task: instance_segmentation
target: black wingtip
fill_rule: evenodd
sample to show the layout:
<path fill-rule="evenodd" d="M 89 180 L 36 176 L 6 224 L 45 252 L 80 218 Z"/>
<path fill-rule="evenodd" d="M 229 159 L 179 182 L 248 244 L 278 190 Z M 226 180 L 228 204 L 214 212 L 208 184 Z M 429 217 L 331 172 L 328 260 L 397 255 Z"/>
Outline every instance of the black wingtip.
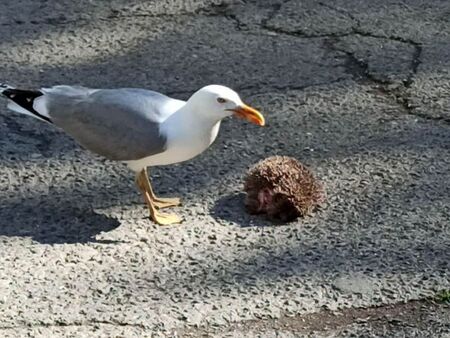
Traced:
<path fill-rule="evenodd" d="M 43 93 L 39 91 L 35 90 L 26 90 L 16 89 L 8 86 L 5 90 L 4 88 L 1 93 L 9 99 L 17 104 L 34 115 L 38 118 L 47 121 L 45 122 L 53 123 L 48 117 L 41 114 L 34 109 L 33 104 L 35 99 L 43 95 Z"/>
<path fill-rule="evenodd" d="M 0 88 L 1 92 L 2 92 L 7 89 L 12 89 L 13 87 L 5 83 L 0 83 Z"/>

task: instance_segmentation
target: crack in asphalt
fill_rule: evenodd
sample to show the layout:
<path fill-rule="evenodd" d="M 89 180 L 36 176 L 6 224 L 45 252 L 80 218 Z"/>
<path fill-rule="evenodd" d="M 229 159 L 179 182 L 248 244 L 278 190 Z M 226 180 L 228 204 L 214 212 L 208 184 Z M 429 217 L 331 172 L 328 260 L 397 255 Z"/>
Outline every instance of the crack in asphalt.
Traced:
<path fill-rule="evenodd" d="M 402 85 L 390 87 L 393 83 L 391 81 L 378 78 L 371 74 L 369 67 L 369 63 L 361 59 L 358 59 L 353 53 L 341 48 L 336 49 L 332 43 L 333 48 L 346 54 L 348 58 L 346 66 L 349 71 L 354 77 L 358 75 L 357 81 L 365 80 L 376 85 L 380 93 L 389 97 L 400 107 L 404 114 L 418 117 L 425 120 L 449 123 L 450 119 L 443 116 L 431 116 L 417 112 L 411 103 L 407 90 L 414 82 L 414 78 L 417 73 L 418 68 L 421 63 L 422 46 L 418 43 L 402 40 L 404 39 L 394 39 L 405 43 L 411 43 L 414 47 L 414 52 L 411 59 L 410 71 L 407 79 L 402 82 Z M 371 34 L 364 35 L 359 32 L 354 34 L 383 39 L 388 39 L 388 38 Z"/>
<path fill-rule="evenodd" d="M 261 23 L 260 24 L 260 28 L 268 30 L 270 30 L 270 25 L 269 27 L 268 22 L 274 18 L 278 13 L 281 9 L 283 5 L 289 1 L 290 0 L 285 0 L 281 3 L 277 3 L 272 5 L 272 9 L 266 18 L 262 19 Z"/>
<path fill-rule="evenodd" d="M 341 48 L 335 48 L 334 43 L 331 41 L 331 46 L 336 50 L 345 53 L 347 57 L 346 68 L 356 81 L 365 81 L 374 84 L 380 93 L 390 98 L 393 102 L 399 106 L 404 114 L 418 117 L 430 121 L 450 123 L 450 119 L 443 116 L 431 116 L 417 112 L 414 106 L 410 103 L 410 99 L 406 91 L 414 82 L 414 77 L 420 64 L 420 58 L 422 51 L 422 47 L 418 44 L 415 49 L 411 62 L 411 70 L 407 79 L 403 81 L 402 85 L 396 86 L 390 86 L 393 84 L 391 81 L 378 78 L 371 74 L 369 67 L 369 63 L 356 57 L 353 53 Z"/>
<path fill-rule="evenodd" d="M 347 61 L 345 64 L 346 68 L 353 77 L 353 78 L 357 77 L 356 80 L 367 80 L 378 85 L 385 85 L 389 83 L 388 81 L 375 77 L 369 70 L 369 63 L 362 59 L 358 58 L 351 52 L 344 49 L 335 48 L 333 41 L 331 44 L 334 50 L 342 52 L 347 56 Z"/>
<path fill-rule="evenodd" d="M 410 76 L 405 83 L 405 87 L 409 88 L 413 83 L 414 81 L 414 75 L 416 75 L 419 67 L 421 63 L 421 57 L 423 49 L 423 47 L 419 44 L 415 45 L 414 44 L 415 49 L 411 63 L 411 67 L 412 73 L 411 71 Z"/>
<path fill-rule="evenodd" d="M 266 18 L 262 20 L 260 27 L 265 30 L 270 31 L 275 33 L 288 35 L 305 38 L 315 38 L 338 37 L 342 37 L 350 35 L 351 31 L 347 32 L 337 33 L 311 34 L 307 34 L 301 30 L 287 31 L 283 29 L 272 26 L 269 23 L 279 12 L 282 8 L 284 4 L 291 0 L 284 0 L 283 3 L 274 4 L 271 12 Z M 340 12 L 336 9 L 329 5 L 319 2 L 318 4 L 324 7 Z"/>
<path fill-rule="evenodd" d="M 384 39 L 403 43 L 411 45 L 414 49 L 413 56 L 412 54 L 410 68 L 410 73 L 407 79 L 403 82 L 406 88 L 408 88 L 412 85 L 414 81 L 414 77 L 417 73 L 419 67 L 421 63 L 421 57 L 423 49 L 422 44 L 419 43 L 410 39 L 406 39 L 401 37 L 395 36 L 386 36 L 374 34 L 370 32 L 364 31 L 358 28 L 353 27 L 353 31 L 354 35 L 359 35 L 365 37 L 369 37 L 379 39 Z"/>
<path fill-rule="evenodd" d="M 386 35 L 379 35 L 363 30 L 359 20 L 346 10 L 321 2 L 318 3 L 319 5 L 345 15 L 355 23 L 349 31 L 321 34 L 307 34 L 300 30 L 294 31 L 287 31 L 281 28 L 271 26 L 269 22 L 277 15 L 286 1 L 282 4 L 273 5 L 274 9 L 260 24 L 261 29 L 278 34 L 282 34 L 306 39 L 317 38 L 323 38 L 334 39 L 358 35 L 360 36 L 399 42 L 411 45 L 415 49 L 411 58 L 410 71 L 407 79 L 403 81 L 403 87 L 389 88 L 391 81 L 377 78 L 370 72 L 369 63 L 361 59 L 356 58 L 353 52 L 343 49 L 337 49 L 333 46 L 334 49 L 345 53 L 348 59 L 346 63 L 347 68 L 353 76 L 358 76 L 360 80 L 365 80 L 376 84 L 381 93 L 387 95 L 393 99 L 395 103 L 399 105 L 405 114 L 416 116 L 431 121 L 441 121 L 449 123 L 450 119 L 443 116 L 431 116 L 417 112 L 411 102 L 406 90 L 412 86 L 416 74 L 421 63 L 421 57 L 423 50 L 422 44 L 416 41 L 398 36 Z"/>

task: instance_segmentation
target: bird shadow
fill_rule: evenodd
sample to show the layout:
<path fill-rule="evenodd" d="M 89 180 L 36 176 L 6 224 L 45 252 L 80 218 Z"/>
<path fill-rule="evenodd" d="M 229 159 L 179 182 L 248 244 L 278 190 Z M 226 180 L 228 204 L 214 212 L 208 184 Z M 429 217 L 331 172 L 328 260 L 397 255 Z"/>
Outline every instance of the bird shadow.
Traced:
<path fill-rule="evenodd" d="M 120 226 L 120 222 L 116 219 L 102 214 L 95 211 L 88 205 L 74 205 L 73 201 L 69 200 L 60 202 L 42 204 L 31 201 L 21 201 L 13 200 L 5 203 L 0 211 L 1 218 L 0 225 L 0 236 L 8 236 L 29 237 L 33 240 L 43 244 L 69 244 L 94 242 L 92 243 L 111 244 L 118 243 L 119 241 L 96 239 L 96 235 L 113 230 Z"/>
<path fill-rule="evenodd" d="M 245 195 L 244 193 L 234 193 L 232 194 L 223 196 L 218 199 L 210 209 L 210 213 L 213 218 L 218 221 L 224 221 L 236 224 L 241 228 L 252 227 L 267 227 L 288 225 L 280 221 L 270 220 L 264 215 L 252 215 L 247 212 L 244 205 Z"/>

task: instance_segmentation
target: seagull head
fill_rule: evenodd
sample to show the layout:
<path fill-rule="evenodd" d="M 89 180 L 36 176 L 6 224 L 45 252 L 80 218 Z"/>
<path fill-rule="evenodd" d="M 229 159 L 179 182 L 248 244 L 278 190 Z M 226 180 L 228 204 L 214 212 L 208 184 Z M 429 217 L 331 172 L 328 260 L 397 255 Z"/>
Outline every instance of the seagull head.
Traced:
<path fill-rule="evenodd" d="M 186 103 L 195 110 L 197 114 L 201 114 L 205 118 L 218 121 L 224 118 L 233 115 L 245 119 L 250 122 L 261 126 L 265 126 L 265 120 L 263 116 L 260 112 L 244 103 L 236 92 L 227 87 L 219 85 L 209 85 L 202 88 L 193 94 Z"/>

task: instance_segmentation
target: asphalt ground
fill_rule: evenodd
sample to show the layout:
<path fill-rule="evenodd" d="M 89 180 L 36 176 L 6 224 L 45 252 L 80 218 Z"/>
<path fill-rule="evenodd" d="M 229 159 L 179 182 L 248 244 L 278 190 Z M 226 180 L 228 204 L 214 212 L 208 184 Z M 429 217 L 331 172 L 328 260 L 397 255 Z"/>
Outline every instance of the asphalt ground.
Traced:
<path fill-rule="evenodd" d="M 19 0 L 0 3 L 0 81 L 31 88 L 61 84 L 78 84 L 95 87 L 144 87 L 185 99 L 202 86 L 215 83 L 234 87 L 245 101 L 264 112 L 269 126 L 262 129 L 234 119 L 225 120 L 216 143 L 198 158 L 182 164 L 151 169 L 155 189 L 159 194 L 182 196 L 185 205 L 175 210 L 187 220 L 181 225 L 158 227 L 148 220 L 147 210 L 134 184 L 133 175 L 124 165 L 107 161 L 82 149 L 61 131 L 36 120 L 7 111 L 5 102 L 0 113 L 0 337 L 43 336 L 105 337 L 180 336 L 372 336 L 446 337 L 450 334 L 449 309 L 444 303 L 427 306 L 423 315 L 420 302 L 450 288 L 450 124 L 450 3 L 446 1 L 377 1 L 338 0 L 331 3 L 312 1 L 111 1 L 41 1 Z M 329 203 L 312 217 L 286 225 L 275 225 L 261 217 L 248 216 L 243 209 L 242 179 L 249 166 L 270 155 L 290 155 L 309 166 L 325 184 Z M 407 317 L 394 312 L 395 325 L 361 321 L 365 312 L 324 330 L 314 326 L 298 327 L 290 319 L 321 321 L 328 312 L 338 313 L 407 303 L 416 315 Z"/>

